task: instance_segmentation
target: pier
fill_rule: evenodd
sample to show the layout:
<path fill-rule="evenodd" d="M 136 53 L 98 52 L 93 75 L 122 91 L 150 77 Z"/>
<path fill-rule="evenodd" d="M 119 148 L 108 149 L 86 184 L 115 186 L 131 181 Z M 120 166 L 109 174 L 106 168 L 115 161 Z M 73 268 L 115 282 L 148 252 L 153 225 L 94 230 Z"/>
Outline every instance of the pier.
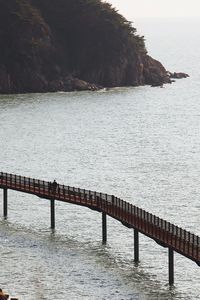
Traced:
<path fill-rule="evenodd" d="M 125 226 L 134 230 L 134 261 L 139 263 L 139 234 L 143 234 L 152 239 L 161 246 L 168 249 L 168 279 L 169 285 L 174 285 L 174 251 L 193 261 L 200 267 L 200 237 L 142 209 L 115 196 L 88 190 L 68 186 L 37 179 L 1 172 L 0 175 L 0 187 L 3 191 L 3 214 L 4 218 L 8 218 L 8 191 L 9 189 L 25 193 L 32 194 L 41 198 L 49 199 L 50 203 L 50 225 L 52 229 L 55 229 L 56 222 L 55 209 L 56 201 L 60 201 L 85 206 L 102 214 L 102 243 L 107 243 L 107 215 L 119 221 Z"/>

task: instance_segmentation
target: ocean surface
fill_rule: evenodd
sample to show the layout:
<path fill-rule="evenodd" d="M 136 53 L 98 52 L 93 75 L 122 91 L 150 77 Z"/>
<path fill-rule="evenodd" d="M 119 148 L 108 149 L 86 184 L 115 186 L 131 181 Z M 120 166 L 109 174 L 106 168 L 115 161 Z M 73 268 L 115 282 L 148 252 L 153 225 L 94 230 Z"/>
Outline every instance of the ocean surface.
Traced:
<path fill-rule="evenodd" d="M 59 183 L 113 194 L 200 236 L 200 73 L 199 69 L 200 57 L 200 19 L 139 19 L 133 24 L 146 39 L 146 44 L 150 55 L 159 60 L 171 71 L 187 72 L 191 76 L 160 88 L 153 88 L 148 86 L 133 88 L 118 88 L 93 92 L 55 93 L 0 96 L 0 171 L 38 178 L 50 181 L 56 179 Z M 140 235 L 140 262 L 137 266 L 133 260 L 133 230 L 108 217 L 108 245 L 101 245 L 101 214 L 82 207 L 56 202 L 56 229 L 53 233 L 50 228 L 50 206 L 48 200 L 40 199 L 35 196 L 9 191 L 8 198 L 8 219 L 4 221 L 2 207 L 2 191 L 0 197 L 0 287 L 21 300 L 80 300 L 116 300 L 161 300 L 200 300 L 200 269 L 194 262 L 175 253 L 175 285 L 171 289 L 168 285 L 168 252 L 147 237 Z"/>

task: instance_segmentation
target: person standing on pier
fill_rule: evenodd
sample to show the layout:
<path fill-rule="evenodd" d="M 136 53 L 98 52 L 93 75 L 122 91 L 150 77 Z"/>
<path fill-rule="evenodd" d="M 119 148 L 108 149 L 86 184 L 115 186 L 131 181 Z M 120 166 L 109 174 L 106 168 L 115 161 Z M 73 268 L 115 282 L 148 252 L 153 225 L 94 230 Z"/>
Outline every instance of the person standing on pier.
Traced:
<path fill-rule="evenodd" d="M 54 180 L 52 185 L 53 189 L 53 193 L 55 194 L 57 189 L 57 185 L 58 185 L 56 181 L 57 180 Z"/>

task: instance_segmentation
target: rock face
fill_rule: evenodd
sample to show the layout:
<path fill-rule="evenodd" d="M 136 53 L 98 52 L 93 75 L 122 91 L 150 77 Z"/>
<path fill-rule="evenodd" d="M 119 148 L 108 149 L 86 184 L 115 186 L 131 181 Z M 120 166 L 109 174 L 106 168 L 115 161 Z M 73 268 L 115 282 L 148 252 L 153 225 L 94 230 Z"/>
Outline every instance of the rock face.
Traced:
<path fill-rule="evenodd" d="M 162 64 L 158 61 L 154 59 L 147 55 L 143 58 L 144 64 L 144 68 L 143 72 L 144 76 L 144 83 L 149 85 L 156 86 L 160 86 L 166 83 L 171 83 L 170 77 L 169 76 Z"/>
<path fill-rule="evenodd" d="M 171 73 L 173 72 L 168 72 L 169 77 L 175 79 L 180 79 L 189 77 L 189 75 L 185 73 L 181 72 L 176 73 L 178 72 Z"/>
<path fill-rule="evenodd" d="M 0 93 L 15 93 L 61 91 L 86 90 L 95 90 L 103 87 L 149 85 L 156 86 L 171 82 L 171 76 L 159 62 L 148 56 L 144 43 L 144 38 L 137 35 L 136 30 L 130 23 L 113 9 L 110 4 L 104 3 L 99 0 L 17 0 L 0 0 Z"/>

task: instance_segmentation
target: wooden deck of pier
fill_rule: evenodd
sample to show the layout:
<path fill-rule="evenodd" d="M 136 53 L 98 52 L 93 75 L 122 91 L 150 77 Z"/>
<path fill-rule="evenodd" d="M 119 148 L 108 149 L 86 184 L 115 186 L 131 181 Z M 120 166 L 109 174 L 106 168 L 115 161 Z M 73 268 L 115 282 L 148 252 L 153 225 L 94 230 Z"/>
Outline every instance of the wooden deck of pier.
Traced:
<path fill-rule="evenodd" d="M 139 260 L 139 232 L 156 241 L 160 245 L 168 248 L 169 258 L 169 283 L 170 285 L 174 283 L 174 251 L 194 261 L 200 266 L 200 238 L 196 235 L 154 215 L 123 200 L 115 196 L 88 190 L 67 186 L 59 184 L 55 185 L 47 181 L 40 180 L 1 172 L 0 175 L 0 188 L 3 189 L 3 213 L 5 218 L 7 218 L 8 212 L 8 196 L 7 191 L 10 189 L 25 193 L 33 194 L 41 198 L 45 198 L 50 200 L 51 228 L 55 229 L 55 200 L 71 203 L 84 206 L 102 213 L 102 239 L 105 244 L 107 240 L 107 226 L 106 217 L 107 215 L 121 222 L 123 225 L 134 229 L 134 258 L 137 263 Z"/>

